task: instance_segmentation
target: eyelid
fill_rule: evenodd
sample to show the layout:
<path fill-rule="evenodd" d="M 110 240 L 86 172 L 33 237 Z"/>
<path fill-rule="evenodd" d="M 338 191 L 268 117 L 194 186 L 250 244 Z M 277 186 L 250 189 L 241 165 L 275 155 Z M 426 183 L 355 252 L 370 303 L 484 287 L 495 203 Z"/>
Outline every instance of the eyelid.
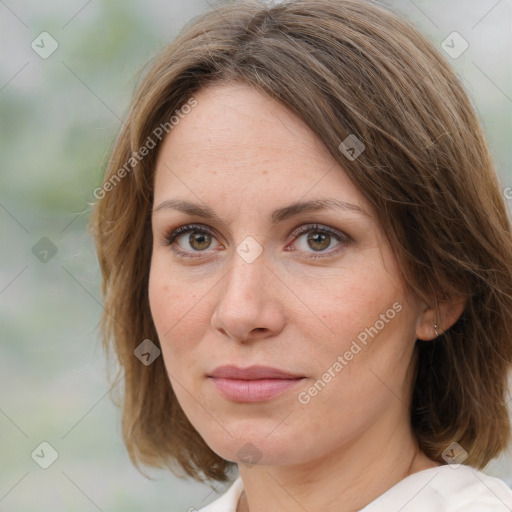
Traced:
<path fill-rule="evenodd" d="M 300 226 L 291 233 L 291 236 L 296 237 L 306 232 L 311 231 L 325 232 L 334 236 L 338 239 L 348 241 L 350 240 L 350 237 L 345 233 L 330 227 L 321 224 L 315 223 L 310 224 L 304 224 Z"/>
<path fill-rule="evenodd" d="M 200 224 L 196 224 L 192 223 L 192 224 L 179 225 L 179 226 L 171 228 L 165 231 L 163 235 L 165 242 L 170 245 L 181 235 L 186 233 L 195 231 L 208 233 L 212 236 L 217 236 L 215 230 L 206 225 Z"/>

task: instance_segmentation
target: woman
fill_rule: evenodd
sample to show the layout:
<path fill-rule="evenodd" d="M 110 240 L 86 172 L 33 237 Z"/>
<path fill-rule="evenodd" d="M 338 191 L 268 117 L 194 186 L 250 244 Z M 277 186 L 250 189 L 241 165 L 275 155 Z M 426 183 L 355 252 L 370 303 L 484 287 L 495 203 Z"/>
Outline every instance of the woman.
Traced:
<path fill-rule="evenodd" d="M 227 493 L 203 510 L 210 512 L 245 511 L 495 511 L 512 509 L 512 494 L 504 482 L 479 471 L 506 448 L 511 433 L 506 402 L 508 368 L 512 357 L 512 236 L 507 211 L 478 121 L 463 88 L 439 53 L 411 27 L 384 9 L 358 0 L 297 0 L 270 7 L 255 3 L 232 3 L 197 18 L 154 62 L 134 98 L 130 114 L 115 144 L 92 220 L 104 282 L 104 339 L 114 347 L 126 376 L 122 434 L 134 464 L 165 467 L 197 479 L 224 481 L 237 478 Z"/>

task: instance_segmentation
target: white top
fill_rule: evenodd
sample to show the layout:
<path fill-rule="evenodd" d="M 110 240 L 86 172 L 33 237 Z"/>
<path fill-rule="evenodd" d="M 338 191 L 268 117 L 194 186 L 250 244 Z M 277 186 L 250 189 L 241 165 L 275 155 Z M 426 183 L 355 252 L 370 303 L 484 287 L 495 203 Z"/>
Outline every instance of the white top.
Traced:
<path fill-rule="evenodd" d="M 444 465 L 417 472 L 407 477 L 398 483 L 365 507 L 359 512 L 512 512 L 512 491 L 502 480 L 487 475 L 470 466 L 460 465 Z M 239 476 L 225 494 L 198 512 L 236 512 L 237 505 L 243 490 L 243 482 Z"/>

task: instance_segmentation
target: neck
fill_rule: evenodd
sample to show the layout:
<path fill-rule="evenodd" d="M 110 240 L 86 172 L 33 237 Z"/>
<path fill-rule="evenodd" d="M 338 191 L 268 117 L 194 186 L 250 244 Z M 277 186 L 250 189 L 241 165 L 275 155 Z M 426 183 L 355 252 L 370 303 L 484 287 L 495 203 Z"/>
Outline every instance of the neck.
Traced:
<path fill-rule="evenodd" d="M 420 450 L 406 421 L 402 423 L 403 428 L 397 428 L 397 423 L 381 419 L 356 439 L 315 460 L 300 465 L 288 466 L 258 466 L 248 467 L 241 464 L 239 468 L 244 485 L 244 492 L 240 500 L 237 512 L 268 512 L 268 510 L 279 510 L 283 512 L 302 512 L 306 510 L 321 510 L 325 512 L 354 512 L 361 509 L 410 474 L 439 465 L 426 457 Z M 398 409 L 404 406 L 397 404 Z"/>

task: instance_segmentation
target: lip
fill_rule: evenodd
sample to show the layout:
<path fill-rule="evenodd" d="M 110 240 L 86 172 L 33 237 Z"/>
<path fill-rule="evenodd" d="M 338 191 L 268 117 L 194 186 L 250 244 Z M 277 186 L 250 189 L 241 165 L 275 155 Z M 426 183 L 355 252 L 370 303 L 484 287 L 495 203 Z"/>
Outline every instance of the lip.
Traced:
<path fill-rule="evenodd" d="M 259 402 L 269 400 L 284 393 L 294 387 L 306 377 L 275 368 L 262 366 L 253 366 L 245 368 L 241 368 L 231 365 L 219 367 L 212 371 L 208 376 L 221 394 L 229 400 L 237 402 Z"/>

